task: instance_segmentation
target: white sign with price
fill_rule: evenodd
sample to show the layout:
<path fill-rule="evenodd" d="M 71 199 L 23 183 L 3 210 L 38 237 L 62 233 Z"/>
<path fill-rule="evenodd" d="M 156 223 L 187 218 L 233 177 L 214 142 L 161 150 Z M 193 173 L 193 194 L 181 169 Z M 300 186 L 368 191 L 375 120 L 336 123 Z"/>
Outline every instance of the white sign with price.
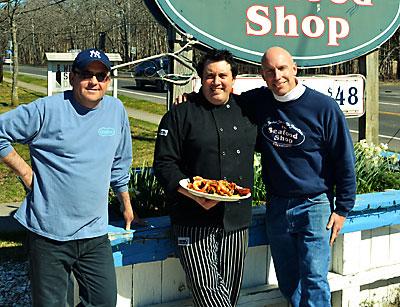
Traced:
<path fill-rule="evenodd" d="M 300 82 L 309 87 L 325 94 L 333 98 L 338 104 L 346 117 L 361 117 L 365 111 L 365 97 L 364 93 L 365 83 L 365 79 L 363 75 L 357 74 L 351 75 L 329 76 L 298 77 Z M 235 82 L 233 92 L 236 94 L 252 89 L 264 86 L 267 86 L 266 82 L 259 76 L 238 75 Z M 198 91 L 201 85 L 200 79 L 196 79 L 193 87 L 195 91 Z"/>
<path fill-rule="evenodd" d="M 359 117 L 363 115 L 365 111 L 364 105 L 364 91 L 365 79 L 363 75 L 355 75 L 331 76 L 302 77 L 299 77 L 302 83 L 307 86 L 325 94 L 333 98 L 338 104 L 346 117 Z"/>

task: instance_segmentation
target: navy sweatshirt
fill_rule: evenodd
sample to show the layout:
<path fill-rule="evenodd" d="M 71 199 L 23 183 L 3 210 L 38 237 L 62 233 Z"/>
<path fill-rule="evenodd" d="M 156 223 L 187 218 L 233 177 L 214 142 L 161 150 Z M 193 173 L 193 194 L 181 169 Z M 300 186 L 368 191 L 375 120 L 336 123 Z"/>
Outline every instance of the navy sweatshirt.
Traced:
<path fill-rule="evenodd" d="M 313 196 L 325 192 L 336 197 L 334 211 L 345 217 L 354 206 L 356 189 L 354 148 L 344 115 L 335 101 L 330 97 L 309 88 L 296 100 L 285 102 L 277 101 L 270 90 L 264 87 L 241 94 L 241 99 L 245 100 L 250 112 L 254 115 L 258 128 L 258 147 L 262 155 L 263 178 L 268 193 L 277 196 L 292 198 Z"/>

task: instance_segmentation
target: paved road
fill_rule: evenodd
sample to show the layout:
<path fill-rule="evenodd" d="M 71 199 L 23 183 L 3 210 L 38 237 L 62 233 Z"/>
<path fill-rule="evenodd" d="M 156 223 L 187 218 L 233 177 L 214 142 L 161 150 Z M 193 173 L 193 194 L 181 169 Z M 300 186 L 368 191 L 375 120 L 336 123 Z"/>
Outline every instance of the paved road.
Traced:
<path fill-rule="evenodd" d="M 158 125 L 161 120 L 161 116 L 157 114 L 151 113 L 145 111 L 127 107 L 125 107 L 126 110 L 129 116 L 138 119 L 152 123 Z M 26 88 L 30 89 L 39 93 L 47 94 L 47 88 L 20 81 L 19 83 L 19 87 Z M 11 79 L 7 78 L 3 78 L 5 82 L 11 83 Z"/>
<path fill-rule="evenodd" d="M 380 112 L 379 119 L 379 141 L 382 143 L 388 143 L 390 150 L 400 152 L 400 99 L 400 84 L 395 85 L 381 85 L 379 93 L 379 108 Z M 166 104 L 166 92 L 157 92 L 153 87 L 147 87 L 145 91 L 136 89 L 134 79 L 120 79 L 118 88 L 121 93 L 137 98 L 154 102 Z M 45 67 L 21 66 L 20 71 L 26 73 L 37 75 L 40 75 L 45 78 L 47 74 Z M 349 126 L 355 142 L 358 138 L 358 119 L 348 119 Z"/>
<path fill-rule="evenodd" d="M 131 97 L 144 100 L 158 103 L 162 104 L 166 104 L 167 94 L 166 92 L 157 92 L 156 89 L 150 86 L 146 86 L 145 89 L 140 89 L 136 88 L 136 84 L 133 78 L 124 78 L 122 75 L 121 78 L 118 78 L 118 92 Z M 20 68 L 20 72 L 26 74 L 32 75 L 38 77 L 47 78 L 47 67 L 34 66 L 22 65 Z M 4 70 L 8 72 L 8 66 L 4 66 Z"/>
<path fill-rule="evenodd" d="M 388 143 L 390 150 L 400 152 L 400 85 L 380 85 L 379 100 L 379 141 L 382 143 Z M 355 141 L 358 137 L 358 119 L 348 119 L 350 129 Z"/>

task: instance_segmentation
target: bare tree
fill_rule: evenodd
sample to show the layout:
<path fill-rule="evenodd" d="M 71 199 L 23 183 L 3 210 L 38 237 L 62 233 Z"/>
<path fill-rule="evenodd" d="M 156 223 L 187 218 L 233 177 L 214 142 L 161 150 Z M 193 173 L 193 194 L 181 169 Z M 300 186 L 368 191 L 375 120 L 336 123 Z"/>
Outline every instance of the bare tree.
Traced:
<path fill-rule="evenodd" d="M 91 47 L 102 47 L 105 51 L 120 53 L 125 61 L 166 52 L 168 48 L 167 32 L 165 28 L 158 24 L 146 7 L 143 0 L 93 0 L 89 1 L 73 0 L 0 0 L 5 6 L 19 4 L 15 17 L 17 28 L 17 44 L 20 63 L 35 64 L 45 64 L 45 52 L 63 52 Z M 399 60 L 399 30 L 390 40 L 381 46 L 380 51 L 381 63 L 380 68 L 381 78 L 387 79 Z M 343 64 L 309 70 L 314 73 L 325 74 L 345 74 L 358 72 L 358 61 L 354 60 Z M 9 32 L 0 33 L 0 47 L 5 46 L 11 29 L 8 21 L 7 26 Z M 244 71 L 254 72 L 259 69 L 243 67 Z M 400 65 L 397 66 L 400 72 Z"/>
<path fill-rule="evenodd" d="M 18 94 L 18 82 L 17 78 L 19 66 L 18 63 L 18 53 L 17 30 L 17 22 L 16 20 L 18 16 L 18 12 L 21 6 L 22 0 L 7 0 L 9 1 L 3 1 L 4 5 L 5 3 L 6 16 L 12 40 L 12 68 L 13 66 L 12 73 L 12 84 L 11 105 L 16 107 L 19 103 Z"/>

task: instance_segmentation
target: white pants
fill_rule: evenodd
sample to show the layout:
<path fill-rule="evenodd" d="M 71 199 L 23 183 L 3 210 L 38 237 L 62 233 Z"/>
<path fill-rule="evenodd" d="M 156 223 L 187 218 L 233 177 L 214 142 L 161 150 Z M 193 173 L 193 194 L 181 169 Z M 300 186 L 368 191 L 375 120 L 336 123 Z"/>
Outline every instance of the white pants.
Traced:
<path fill-rule="evenodd" d="M 248 245 L 248 228 L 230 232 L 226 232 L 222 229 L 213 227 L 199 227 L 175 225 L 173 229 L 175 238 L 178 248 L 178 254 L 182 265 L 185 272 L 188 285 L 192 292 L 194 305 L 204 307 L 228 307 L 235 306 L 238 300 L 243 275 L 244 261 Z"/>

